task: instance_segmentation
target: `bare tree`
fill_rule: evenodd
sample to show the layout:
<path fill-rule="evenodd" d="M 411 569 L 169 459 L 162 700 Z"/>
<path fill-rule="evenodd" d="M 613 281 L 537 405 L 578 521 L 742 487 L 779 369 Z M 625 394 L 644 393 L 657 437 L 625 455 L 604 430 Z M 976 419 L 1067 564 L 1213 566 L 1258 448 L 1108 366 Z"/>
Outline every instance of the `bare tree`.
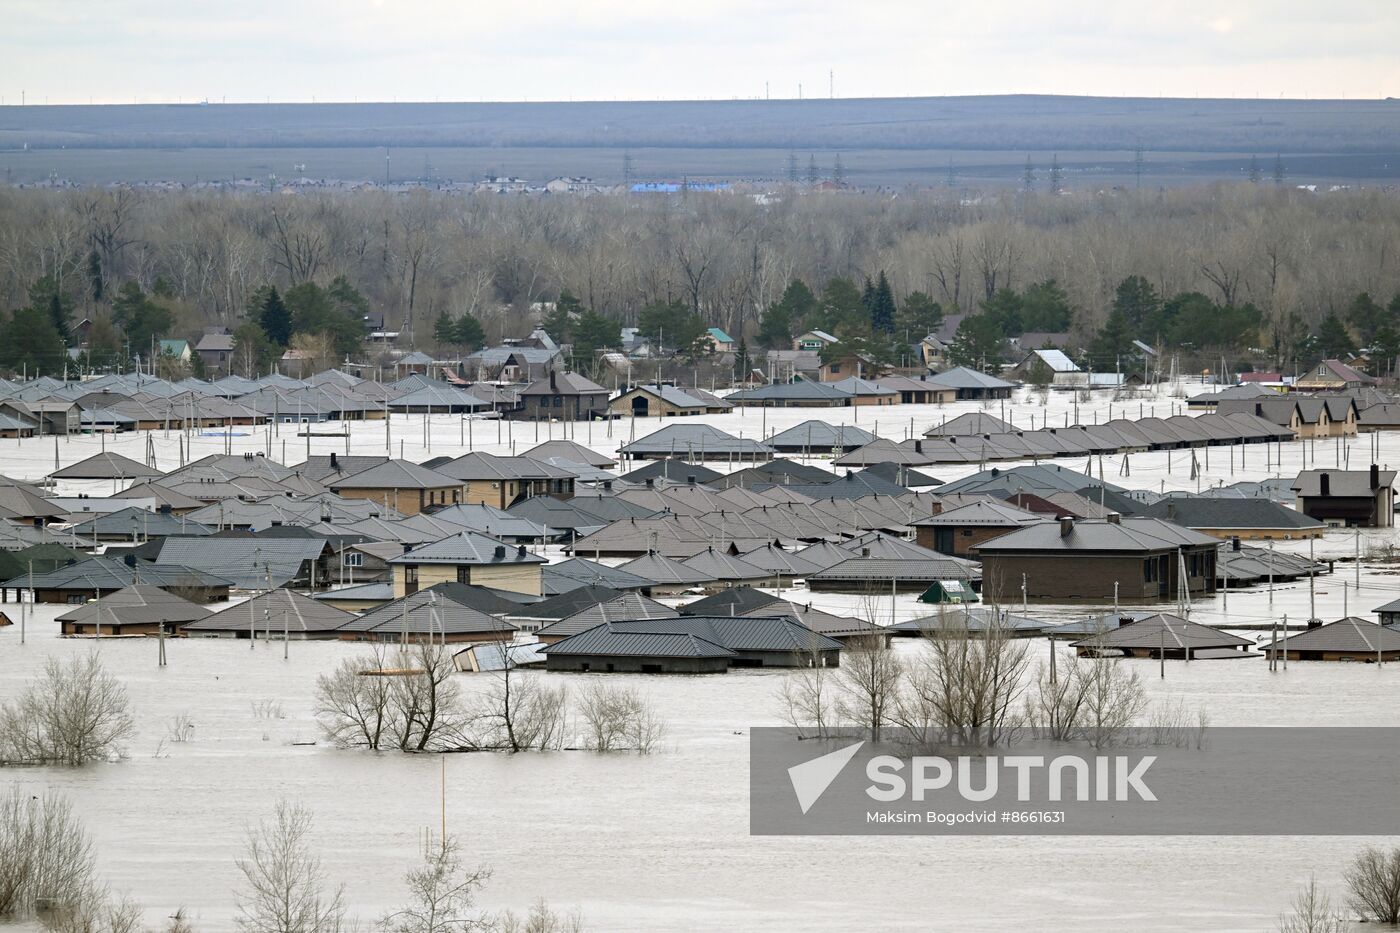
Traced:
<path fill-rule="evenodd" d="M 94 856 L 90 839 L 65 798 L 53 793 L 36 796 L 15 785 L 0 798 L 0 919 L 33 917 L 42 905 L 51 908 L 85 899 L 94 885 Z"/>
<path fill-rule="evenodd" d="M 1146 707 L 1145 693 L 1138 674 L 1110 657 L 1096 657 L 1088 660 L 1083 676 L 1086 680 L 1082 713 L 1084 735 L 1095 748 L 1101 748 L 1116 741 L 1123 731 L 1135 723 Z"/>
<path fill-rule="evenodd" d="M 501 933 L 580 933 L 584 929 L 581 914 L 576 910 L 568 914 L 559 914 L 552 910 L 545 901 L 541 900 L 535 903 L 524 918 L 520 918 L 508 911 L 499 918 L 495 927 Z"/>
<path fill-rule="evenodd" d="M 375 674 L 386 667 L 386 651 L 376 644 L 369 655 L 343 660 L 333 672 L 318 676 L 315 691 L 317 717 L 328 737 L 339 747 L 382 748 L 388 736 L 400 733 L 396 723 L 398 708 L 390 702 L 393 698 L 391 678 Z"/>
<path fill-rule="evenodd" d="M 513 752 L 535 749 L 542 750 L 561 747 L 563 741 L 566 692 L 563 687 L 550 688 L 532 672 L 520 672 L 508 646 L 502 645 L 503 663 L 501 670 L 492 674 L 493 683 L 480 697 L 471 718 L 473 730 L 469 743 L 477 747 L 509 750 Z"/>
<path fill-rule="evenodd" d="M 343 887 L 328 889 L 320 859 L 313 852 L 309 838 L 313 821 L 310 811 L 298 804 L 279 799 L 272 817 L 248 830 L 244 857 L 236 861 L 244 880 L 244 888 L 238 892 L 239 928 L 247 933 L 335 933 L 346 927 L 346 911 L 343 901 Z"/>
<path fill-rule="evenodd" d="M 422 863 L 406 872 L 404 877 L 410 893 L 410 902 L 380 919 L 378 926 L 387 933 L 447 933 L 490 928 L 490 922 L 475 910 L 475 899 L 480 889 L 491 876 L 491 871 L 483 866 L 469 871 L 463 867 L 459 841 L 450 834 L 438 844 L 431 842 L 425 845 Z"/>
<path fill-rule="evenodd" d="M 836 722 L 834 676 L 822 663 L 818 655 L 814 652 L 806 666 L 793 670 L 783 680 L 779 695 L 783 704 L 784 718 L 797 730 L 799 738 L 826 738 Z"/>
<path fill-rule="evenodd" d="M 891 715 L 897 703 L 903 667 L 889 646 L 887 637 L 882 632 L 849 639 L 836 680 L 837 694 L 837 709 L 842 719 L 868 730 L 871 742 L 879 742 L 882 728 L 891 722 Z"/>
<path fill-rule="evenodd" d="M 1308 885 L 1304 886 L 1294 898 L 1291 911 L 1281 915 L 1278 927 L 1279 933 L 1347 933 L 1351 928 L 1351 923 L 1342 913 L 1334 909 L 1329 896 L 1318 887 L 1315 879 L 1310 879 Z"/>
<path fill-rule="evenodd" d="M 932 725 L 947 731 L 948 736 L 961 745 L 995 745 L 1009 738 L 1011 731 L 1020 724 L 1020 699 L 1025 689 L 1029 654 L 1026 642 L 1016 639 L 994 609 L 987 621 L 974 629 L 970 615 L 961 611 L 949 613 L 926 635 L 918 658 L 911 663 L 908 696 L 901 708 L 901 720 L 912 726 L 921 724 L 926 730 Z"/>
<path fill-rule="evenodd" d="M 1394 925 L 1400 924 L 1400 847 L 1387 850 L 1368 846 L 1358 854 L 1343 876 L 1349 889 L 1349 902 L 1363 917 L 1379 923 Z"/>
<path fill-rule="evenodd" d="M 62 763 L 74 767 L 122 753 L 122 743 L 134 730 L 125 688 L 105 670 L 96 652 L 64 662 L 52 657 L 46 660 L 43 678 L 33 684 L 17 700 L 0 709 L 0 764 L 20 762 Z"/>
<path fill-rule="evenodd" d="M 650 753 L 664 736 L 664 726 L 657 716 L 652 705 L 635 689 L 594 681 L 580 693 L 578 708 L 584 727 L 583 743 L 587 748 L 600 752 L 630 750 L 645 754 Z"/>

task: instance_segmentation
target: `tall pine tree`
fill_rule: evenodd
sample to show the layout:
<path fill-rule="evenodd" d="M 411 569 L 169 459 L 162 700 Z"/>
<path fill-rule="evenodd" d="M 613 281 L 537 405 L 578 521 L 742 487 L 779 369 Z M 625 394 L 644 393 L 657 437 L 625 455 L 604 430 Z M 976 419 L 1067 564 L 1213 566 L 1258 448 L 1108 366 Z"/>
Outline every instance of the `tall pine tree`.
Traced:
<path fill-rule="evenodd" d="M 293 329 L 292 316 L 275 286 L 269 286 L 254 293 L 252 311 L 256 312 L 256 320 L 268 338 L 275 344 L 284 348 L 289 345 Z"/>
<path fill-rule="evenodd" d="M 879 333 L 890 334 L 894 332 L 896 314 L 897 310 L 891 287 L 884 271 L 881 270 L 874 288 L 871 310 L 872 329 Z"/>

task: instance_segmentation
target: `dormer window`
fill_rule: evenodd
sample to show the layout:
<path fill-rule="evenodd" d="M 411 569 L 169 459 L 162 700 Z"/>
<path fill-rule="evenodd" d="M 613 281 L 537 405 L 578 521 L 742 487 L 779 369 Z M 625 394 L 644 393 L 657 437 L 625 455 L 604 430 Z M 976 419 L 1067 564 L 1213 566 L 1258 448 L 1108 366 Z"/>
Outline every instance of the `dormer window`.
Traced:
<path fill-rule="evenodd" d="M 1327 371 L 1325 365 L 1319 365 L 1317 376 L 1325 376 Z"/>

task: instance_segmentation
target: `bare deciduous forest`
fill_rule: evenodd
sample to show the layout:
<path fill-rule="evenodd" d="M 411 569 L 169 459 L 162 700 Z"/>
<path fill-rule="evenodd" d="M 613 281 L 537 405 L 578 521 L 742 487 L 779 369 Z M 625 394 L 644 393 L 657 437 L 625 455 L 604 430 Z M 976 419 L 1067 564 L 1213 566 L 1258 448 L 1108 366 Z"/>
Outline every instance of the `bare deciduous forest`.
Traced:
<path fill-rule="evenodd" d="M 492 340 L 527 329 L 530 305 L 569 289 L 588 306 L 631 323 L 647 302 L 678 299 L 735 334 L 753 334 L 760 314 L 795 276 L 817 286 L 833 277 L 888 276 L 897 297 L 923 290 L 948 312 L 972 310 L 997 291 L 1054 278 L 1075 308 L 1074 330 L 1089 335 L 1101 325 L 1123 278 L 1141 274 L 1164 295 L 1197 290 L 1223 305 L 1254 304 L 1268 324 L 1295 313 L 1311 327 L 1364 291 L 1385 300 L 1400 290 L 1400 201 L 1379 190 L 1314 194 L 1266 184 L 1094 195 L 1009 195 L 970 205 L 938 191 L 904 196 L 789 191 L 766 205 L 740 195 L 529 197 L 369 191 L 289 195 L 89 189 L 68 191 L 0 190 L 0 303 L 20 308 L 35 280 L 54 275 L 84 311 L 95 307 L 94 269 L 108 297 L 129 280 L 149 290 L 161 278 L 179 303 L 175 330 L 193 335 L 205 324 L 236 324 L 251 293 L 268 283 L 287 285 L 344 276 L 424 347 L 432 342 L 431 321 L 439 312 L 475 314 Z"/>

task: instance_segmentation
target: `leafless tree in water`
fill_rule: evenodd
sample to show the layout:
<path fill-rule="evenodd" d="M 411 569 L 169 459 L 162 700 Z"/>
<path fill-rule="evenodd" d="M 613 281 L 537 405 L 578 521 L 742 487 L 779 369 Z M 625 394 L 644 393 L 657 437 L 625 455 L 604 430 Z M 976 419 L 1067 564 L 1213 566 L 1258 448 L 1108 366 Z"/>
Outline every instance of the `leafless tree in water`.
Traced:
<path fill-rule="evenodd" d="M 52 657 L 46 661 L 43 675 L 16 700 L 0 709 L 0 763 L 28 762 L 59 763 L 75 767 L 123 753 L 122 743 L 134 730 L 126 689 L 106 671 L 96 652 L 64 662 Z"/>
<path fill-rule="evenodd" d="M 245 882 L 237 894 L 239 908 L 238 927 L 246 933 L 336 933 L 348 927 L 342 887 L 329 888 L 320 859 L 315 853 L 310 838 L 313 821 L 311 811 L 298 804 L 279 799 L 272 815 L 248 831 L 244 856 L 236 862 Z"/>

